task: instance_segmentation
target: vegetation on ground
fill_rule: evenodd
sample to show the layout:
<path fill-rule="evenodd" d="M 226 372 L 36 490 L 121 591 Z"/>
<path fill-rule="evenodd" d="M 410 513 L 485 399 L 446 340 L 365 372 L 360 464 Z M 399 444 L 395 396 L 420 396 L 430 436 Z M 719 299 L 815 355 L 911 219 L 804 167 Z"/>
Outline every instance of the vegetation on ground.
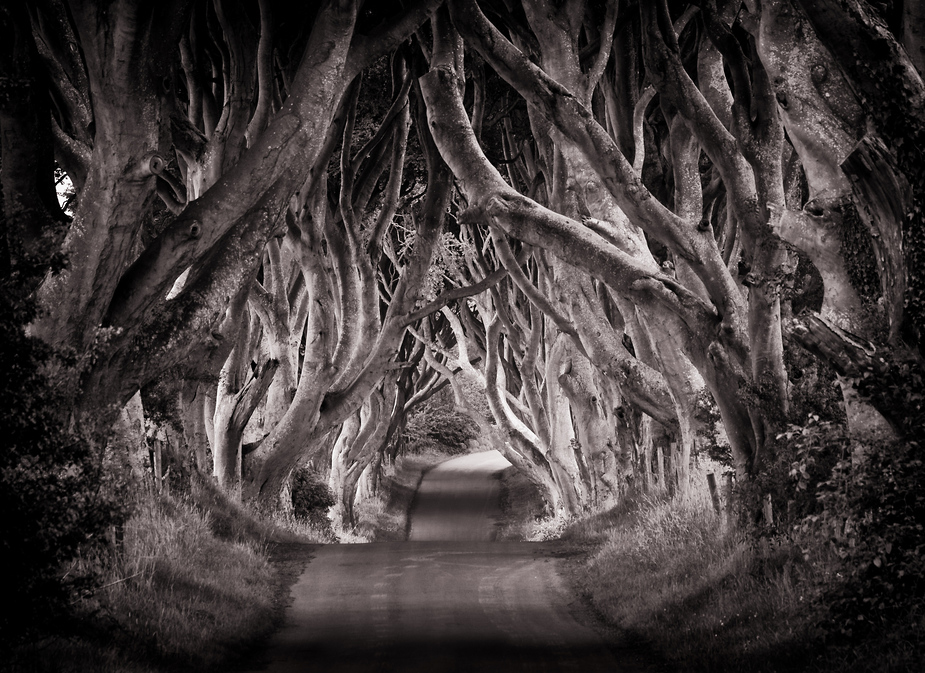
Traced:
<path fill-rule="evenodd" d="M 814 491 L 819 507 L 815 512 L 773 525 L 745 524 L 736 519 L 731 501 L 721 514 L 714 511 L 702 470 L 694 473 L 701 481 L 689 499 L 637 494 L 614 508 L 576 521 L 562 539 L 585 550 L 588 563 L 571 566 L 576 587 L 601 617 L 634 639 L 649 645 L 672 666 L 693 671 L 803 671 L 869 673 L 921 671 L 925 656 L 925 615 L 923 611 L 924 545 L 921 492 L 902 480 L 922 478 L 921 463 L 901 447 L 870 447 L 866 457 L 844 460 L 831 477 L 809 487 L 805 480 L 807 453 L 821 449 L 818 427 L 793 444 L 799 459 L 792 463 L 792 493 Z"/>
<path fill-rule="evenodd" d="M 187 493 L 155 492 L 153 488 L 140 488 L 122 525 L 117 528 L 118 543 L 107 546 L 82 546 L 74 556 L 57 567 L 58 576 L 95 577 L 69 594 L 59 621 L 9 643 L 1 670 L 62 672 L 117 671 L 132 673 L 228 670 L 229 662 L 245 660 L 280 621 L 291 576 L 271 562 L 275 546 L 291 543 L 319 541 L 308 528 L 279 517 L 267 519 L 231 501 L 208 480 L 197 478 Z"/>

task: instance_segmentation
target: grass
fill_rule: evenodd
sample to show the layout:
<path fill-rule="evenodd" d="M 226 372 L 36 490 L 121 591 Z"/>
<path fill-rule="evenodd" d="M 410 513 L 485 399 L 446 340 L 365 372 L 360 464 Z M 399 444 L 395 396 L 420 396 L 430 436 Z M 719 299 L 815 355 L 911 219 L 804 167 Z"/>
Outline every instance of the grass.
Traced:
<path fill-rule="evenodd" d="M 68 571 L 77 574 L 95 572 L 100 577 L 99 588 L 74 599 L 76 618 L 67 633 L 52 635 L 14 650 L 2 670 L 20 671 L 160 673 L 164 671 L 228 671 L 229 662 L 242 659 L 271 632 L 281 616 L 292 568 L 283 573 L 270 559 L 276 547 L 299 540 L 298 536 L 224 498 L 206 479 L 200 479 L 186 496 L 143 493 L 124 529 L 121 544 L 102 553 L 80 557 Z"/>
<path fill-rule="evenodd" d="M 809 563 L 793 545 L 751 541 L 727 523 L 724 516 L 715 514 L 704 487 L 694 489 L 695 497 L 682 501 L 661 497 L 636 496 L 619 507 L 578 520 L 565 531 L 562 539 L 587 550 L 586 562 L 570 565 L 575 585 L 597 613 L 633 640 L 645 643 L 667 662 L 669 670 L 722 672 L 729 671 L 781 672 L 796 671 L 871 673 L 878 671 L 922 671 L 922 623 L 918 627 L 918 645 L 907 629 L 899 642 L 853 643 L 839 649 L 828 647 L 817 625 L 822 614 L 815 594 L 825 574 L 825 563 Z"/>
<path fill-rule="evenodd" d="M 681 505 L 666 500 L 646 499 L 624 513 L 625 519 L 606 534 L 605 540 L 586 566 L 579 569 L 581 586 L 597 611 L 614 623 L 652 643 L 669 661 L 692 670 L 714 671 L 729 670 L 769 671 L 786 670 L 806 664 L 806 653 L 800 645 L 805 625 L 800 597 L 793 580 L 796 571 L 792 557 L 774 552 L 760 553 L 727 529 L 708 503 L 694 501 Z"/>

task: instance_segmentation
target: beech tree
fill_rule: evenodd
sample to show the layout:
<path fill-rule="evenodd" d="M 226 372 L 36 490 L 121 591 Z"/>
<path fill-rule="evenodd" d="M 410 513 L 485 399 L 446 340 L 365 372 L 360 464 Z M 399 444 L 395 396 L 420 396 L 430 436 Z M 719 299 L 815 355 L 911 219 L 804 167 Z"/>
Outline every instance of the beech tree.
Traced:
<path fill-rule="evenodd" d="M 327 165 L 339 138 L 330 130 L 347 126 L 359 87 L 356 77 L 378 57 L 389 54 L 427 18 L 428 4 L 360 12 L 359 3 L 330 3 L 283 17 L 283 7 L 267 3 L 121 3 L 103 8 L 94 3 L 46 2 L 6 12 L 18 44 L 35 43 L 17 63 L 30 72 L 46 72 L 49 95 L 36 95 L 46 142 L 34 130 L 29 150 L 47 164 L 54 157 L 74 181 L 79 199 L 63 245 L 68 269 L 48 277 L 36 291 L 46 310 L 31 329 L 55 347 L 73 350 L 87 365 L 71 374 L 76 418 L 105 428 L 128 398 L 172 368 L 189 368 L 192 381 L 224 371 L 212 447 L 220 480 L 228 483 L 227 473 L 247 418 L 236 397 L 246 386 L 248 330 L 242 330 L 244 306 L 266 309 L 264 292 L 285 293 L 287 277 L 272 241 L 289 233 L 305 275 L 309 307 L 305 340 L 320 353 L 302 359 L 301 384 L 287 410 L 291 416 L 316 413 L 331 385 L 357 408 L 375 385 L 401 334 L 386 326 L 380 334 L 374 270 L 385 226 L 363 243 L 358 218 L 375 191 L 384 160 L 400 166 L 408 126 L 407 85 L 395 91 L 396 103 L 380 134 L 354 157 L 349 145 L 353 129 L 346 130 L 339 204 L 334 215 L 327 202 Z M 292 430 L 285 415 L 254 456 L 256 483 L 280 483 L 272 458 L 312 434 L 311 422 Z M 428 248 L 438 233 L 446 193 L 435 166 L 410 273 L 421 277 L 429 262 Z M 32 189 L 23 189 L 15 154 L 4 150 L 4 187 L 28 197 L 49 186 L 34 169 Z M 270 346 L 286 341 L 303 325 L 281 325 L 278 307 L 263 312 Z M 401 183 L 401 171 L 394 171 L 383 197 L 381 220 L 389 225 Z M 294 389 L 292 353 L 272 353 L 285 391 Z M 18 108 L 5 119 L 13 136 L 36 124 Z M 382 340 L 372 366 L 366 368 L 358 345 L 371 336 Z M 407 277 L 397 292 L 413 305 L 414 280 Z M 8 220 L 17 224 L 18 199 L 9 198 Z M 190 402 L 199 386 L 183 386 L 184 398 Z M 339 303 L 339 336 L 335 334 L 334 295 Z M 327 274 L 329 264 L 340 274 L 339 282 Z"/>
<path fill-rule="evenodd" d="M 696 217 L 703 203 L 696 203 L 686 219 L 654 199 L 613 138 L 594 116 L 592 92 L 574 84 L 596 83 L 596 71 L 582 65 L 580 44 L 587 25 L 607 27 L 609 21 L 586 22 L 579 2 L 525 12 L 526 25 L 506 16 L 510 40 L 471 2 L 449 2 L 452 24 L 447 18 L 435 41 L 435 65 L 424 81 L 437 141 L 460 180 L 472 214 L 528 242 L 555 250 L 560 257 L 597 275 L 637 308 L 650 310 L 666 326 L 705 381 L 720 408 L 741 475 L 757 471 L 766 437 L 787 411 L 787 381 L 783 363 L 780 296 L 789 273 L 787 252 L 780 235 L 780 220 L 785 211 L 782 164 L 784 127 L 767 69 L 755 58 L 752 69 L 728 80 L 698 71 L 701 91 L 683 66 L 678 38 L 667 7 L 643 7 L 639 17 L 641 50 L 671 133 L 695 140 L 725 189 L 729 213 L 715 224 L 736 229 L 726 240 L 740 246 L 735 269 L 743 268 L 745 278 L 736 278 L 715 235 L 713 219 Z M 603 189 L 630 221 L 670 251 L 675 267 L 687 266 L 695 276 L 689 285 L 649 269 L 640 268 L 640 256 L 627 260 L 625 252 L 594 232 L 592 226 L 542 208 L 512 190 L 489 164 L 469 132 L 454 82 L 463 74 L 460 33 L 526 100 L 551 127 L 564 147 L 572 146 L 593 167 Z M 743 45 L 755 51 L 755 38 L 749 33 L 734 40 L 715 7 L 707 7 L 702 19 L 708 39 L 699 44 L 705 66 L 721 57 L 740 71 L 746 67 Z M 685 199 L 703 199 L 696 183 L 685 193 L 683 165 L 673 165 L 675 209 L 684 215 Z M 539 39 L 528 44 L 537 66 L 515 42 L 528 27 L 534 35 L 556 34 L 557 39 Z M 769 3 L 763 9 L 799 22 L 798 7 Z M 757 32 L 775 14 L 749 14 L 748 27 Z M 745 403 L 741 390 L 750 385 L 760 393 L 761 405 Z M 601 120 L 611 126 L 632 116 L 624 112 Z M 594 218 L 613 227 L 618 218 Z M 626 106 L 626 99 L 611 103 Z"/>
<path fill-rule="evenodd" d="M 921 142 L 923 92 L 914 3 L 893 3 L 887 11 L 855 0 L 672 1 L 330 0 L 298 7 L 274 0 L 38 1 L 3 6 L 2 188 L 5 225 L 4 274 L 27 265 L 49 271 L 32 288 L 42 310 L 29 329 L 75 363 L 59 372 L 76 421 L 104 437 L 121 408 L 140 390 L 168 396 L 184 433 L 175 440 L 229 492 L 271 503 L 298 464 L 323 457 L 345 521 L 356 523 L 353 507 L 364 474 L 372 480 L 404 413 L 438 385 L 449 385 L 485 435 L 538 485 L 551 507 L 572 511 L 620 495 L 628 478 L 688 491 L 690 459 L 704 446 L 728 441 L 740 479 L 760 474 L 783 426 L 794 417 L 788 350 L 800 345 L 837 369 L 851 432 L 897 433 L 903 424 L 889 404 L 857 387 L 862 374 L 884 375 L 895 358 L 918 358 L 922 331 Z M 72 217 L 62 212 L 52 189 L 56 165 L 77 191 Z M 822 301 L 797 312 L 809 278 L 822 280 Z M 483 409 L 465 392 L 474 385 L 485 392 Z M 456 246 L 456 265 L 446 266 L 446 246 Z M 715 408 L 722 427 L 703 422 Z"/>

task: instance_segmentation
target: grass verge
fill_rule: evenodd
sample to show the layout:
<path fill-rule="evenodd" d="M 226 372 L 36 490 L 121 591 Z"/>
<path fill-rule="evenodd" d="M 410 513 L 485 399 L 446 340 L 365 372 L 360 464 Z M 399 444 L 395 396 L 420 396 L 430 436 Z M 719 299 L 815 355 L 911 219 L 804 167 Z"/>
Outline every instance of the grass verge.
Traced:
<path fill-rule="evenodd" d="M 713 510 L 707 496 L 682 501 L 642 496 L 629 499 L 619 507 L 581 519 L 564 531 L 563 541 L 587 550 L 586 562 L 570 564 L 576 588 L 600 617 L 620 630 L 630 640 L 642 643 L 665 659 L 671 671 L 749 671 L 773 673 L 808 671 L 831 673 L 888 671 L 909 673 L 922 670 L 921 648 L 906 638 L 895 644 L 883 641 L 832 646 L 818 627 L 822 614 L 815 599 L 824 571 L 823 564 L 809 563 L 793 545 L 755 542 L 740 534 Z M 911 630 L 918 629 L 921 644 L 921 626 L 909 625 Z"/>
<path fill-rule="evenodd" d="M 186 496 L 148 493 L 142 495 L 124 529 L 121 543 L 101 554 L 80 557 L 68 572 L 95 573 L 101 579 L 96 590 L 75 598 L 75 617 L 66 630 L 15 648 L 2 670 L 40 672 L 90 672 L 161 673 L 165 671 L 228 671 L 249 660 L 254 650 L 279 622 L 286 603 L 288 588 L 304 564 L 304 550 L 299 561 L 286 548 L 300 538 L 223 497 L 207 480 L 201 479 Z"/>

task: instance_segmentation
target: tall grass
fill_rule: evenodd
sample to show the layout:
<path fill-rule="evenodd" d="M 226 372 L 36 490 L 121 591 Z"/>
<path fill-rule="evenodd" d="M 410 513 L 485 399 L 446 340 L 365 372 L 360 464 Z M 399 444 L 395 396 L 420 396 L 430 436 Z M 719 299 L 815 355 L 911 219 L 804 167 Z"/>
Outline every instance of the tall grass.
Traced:
<path fill-rule="evenodd" d="M 147 641 L 147 649 L 153 649 L 161 659 L 188 661 L 196 668 L 205 668 L 221 662 L 240 647 L 242 634 L 261 635 L 271 622 L 273 590 L 272 573 L 265 547 L 256 542 L 226 540 L 215 536 L 210 528 L 209 517 L 187 503 L 162 498 L 145 502 L 126 528 L 123 556 L 112 568 L 128 580 L 111 585 L 101 599 L 122 624 Z"/>
<path fill-rule="evenodd" d="M 925 610 L 914 611 L 911 620 L 864 638 L 836 639 L 825 627 L 829 614 L 826 596 L 840 581 L 845 562 L 825 535 L 800 541 L 779 532 L 762 536 L 744 534 L 722 514 L 715 514 L 701 473 L 692 497 L 684 500 L 637 494 L 617 507 L 573 522 L 563 535 L 563 540 L 590 549 L 588 563 L 572 565 L 577 587 L 603 618 L 662 654 L 671 670 L 723 672 L 728 671 L 846 673 L 911 673 L 925 670 Z"/>
<path fill-rule="evenodd" d="M 695 489 L 695 496 L 685 500 L 640 495 L 609 512 L 572 526 L 563 537 L 574 542 L 592 543 L 596 549 L 587 564 L 576 568 L 578 586 L 604 618 L 655 648 L 678 670 L 705 671 L 762 671 L 807 670 L 815 656 L 814 632 L 805 587 L 813 570 L 787 548 L 753 545 L 728 525 L 724 517 L 715 513 L 704 489 Z"/>
<path fill-rule="evenodd" d="M 267 552 L 274 542 L 296 540 L 296 536 L 227 499 L 205 479 L 195 484 L 190 494 L 178 496 L 148 492 L 141 494 L 118 542 L 99 553 L 82 555 L 67 571 L 78 575 L 97 574 L 98 588 L 74 599 L 78 619 L 69 633 L 54 635 L 14 651 L 3 670 L 20 671 L 160 673 L 164 671 L 201 671 L 224 670 L 271 631 L 277 618 L 281 584 Z"/>

